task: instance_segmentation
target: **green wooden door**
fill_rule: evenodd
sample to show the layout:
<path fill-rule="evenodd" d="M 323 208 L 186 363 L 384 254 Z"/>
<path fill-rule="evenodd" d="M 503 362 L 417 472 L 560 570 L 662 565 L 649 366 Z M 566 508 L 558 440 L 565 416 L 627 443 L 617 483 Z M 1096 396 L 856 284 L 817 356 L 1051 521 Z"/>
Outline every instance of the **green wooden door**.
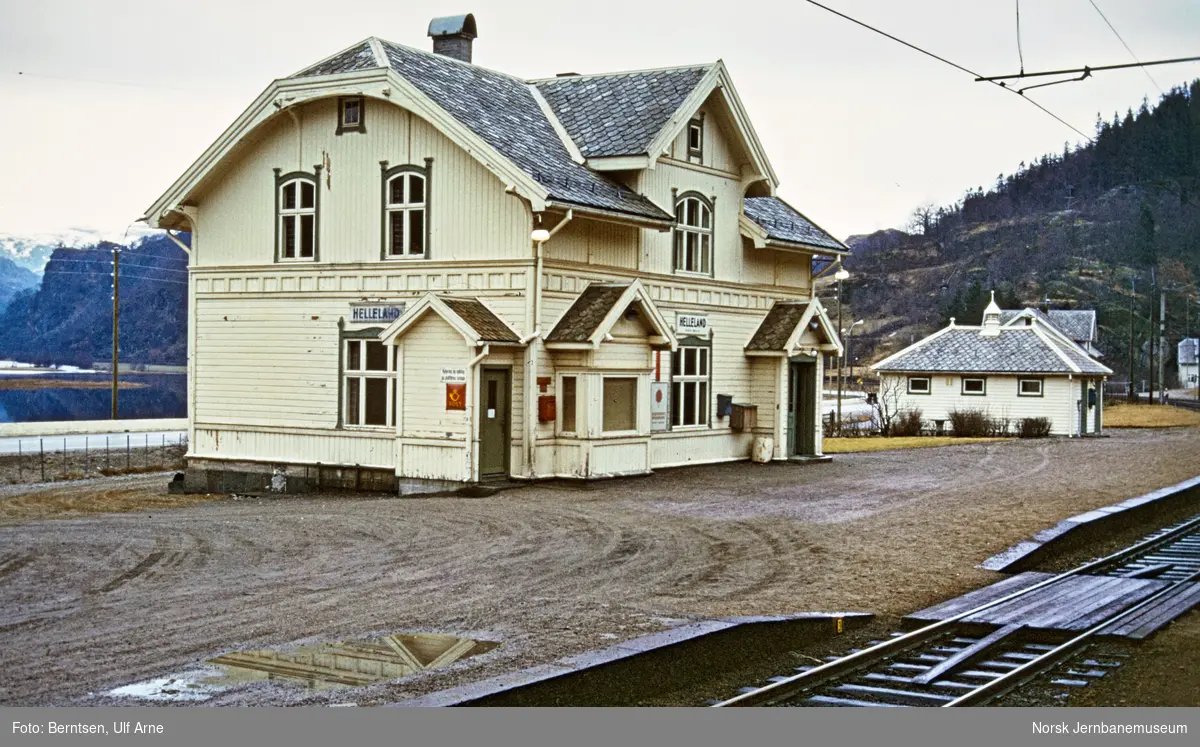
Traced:
<path fill-rule="evenodd" d="M 481 396 L 479 402 L 480 434 L 479 463 L 480 478 L 485 479 L 507 478 L 509 470 L 511 390 L 509 369 L 484 368 L 481 373 Z"/>

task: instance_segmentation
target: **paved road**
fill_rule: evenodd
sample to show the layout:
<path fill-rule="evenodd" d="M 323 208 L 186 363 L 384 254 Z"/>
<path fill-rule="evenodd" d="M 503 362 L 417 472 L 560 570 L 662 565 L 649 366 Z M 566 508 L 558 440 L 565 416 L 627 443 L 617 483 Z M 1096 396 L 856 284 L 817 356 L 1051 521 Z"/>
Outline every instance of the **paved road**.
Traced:
<path fill-rule="evenodd" d="M 61 436 L 35 436 L 0 438 L 0 455 L 27 454 L 38 452 L 40 440 L 45 451 L 62 451 L 64 447 L 69 451 L 100 450 L 104 448 L 107 439 L 110 448 L 126 447 L 128 438 L 128 445 L 134 448 L 147 446 L 160 447 L 165 443 L 169 445 L 178 444 L 186 440 L 187 431 L 179 430 L 169 430 L 133 433 L 121 432 L 98 433 Z"/>

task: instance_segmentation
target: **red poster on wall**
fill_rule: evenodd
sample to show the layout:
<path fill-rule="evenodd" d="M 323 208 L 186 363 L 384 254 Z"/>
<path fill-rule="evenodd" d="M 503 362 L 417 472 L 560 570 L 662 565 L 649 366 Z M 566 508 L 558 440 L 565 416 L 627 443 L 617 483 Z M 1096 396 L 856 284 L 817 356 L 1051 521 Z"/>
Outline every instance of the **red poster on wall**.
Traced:
<path fill-rule="evenodd" d="M 466 383 L 446 383 L 446 401 L 445 408 L 447 411 L 454 410 L 466 410 L 465 391 Z"/>

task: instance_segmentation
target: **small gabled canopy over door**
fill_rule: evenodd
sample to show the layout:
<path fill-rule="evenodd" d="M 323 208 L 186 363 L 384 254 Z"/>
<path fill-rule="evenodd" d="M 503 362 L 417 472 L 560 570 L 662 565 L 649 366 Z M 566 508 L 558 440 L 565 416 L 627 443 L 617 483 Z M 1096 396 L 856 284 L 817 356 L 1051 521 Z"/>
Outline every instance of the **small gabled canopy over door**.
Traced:
<path fill-rule="evenodd" d="M 817 299 L 807 302 L 777 302 L 771 309 L 744 348 L 747 356 L 764 356 L 789 357 L 805 352 L 811 356 L 818 352 L 841 355 L 842 351 L 840 340 L 823 307 Z"/>

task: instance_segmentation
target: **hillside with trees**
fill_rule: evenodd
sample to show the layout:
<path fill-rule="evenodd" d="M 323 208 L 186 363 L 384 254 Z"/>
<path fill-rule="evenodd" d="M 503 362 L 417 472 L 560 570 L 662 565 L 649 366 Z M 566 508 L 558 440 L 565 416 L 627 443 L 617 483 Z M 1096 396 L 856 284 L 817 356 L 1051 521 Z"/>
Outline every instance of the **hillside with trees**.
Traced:
<path fill-rule="evenodd" d="M 36 274 L 6 257 L 0 256 L 0 312 L 1 314 L 14 297 L 20 292 L 36 287 L 38 283 L 38 278 Z"/>
<path fill-rule="evenodd" d="M 1168 361 L 1172 360 L 1174 343 L 1188 332 L 1197 333 L 1196 279 L 1200 276 L 1200 80 L 1164 95 L 1156 107 L 1145 101 L 1138 110 L 1097 119 L 1094 141 L 1022 163 L 1014 174 L 1000 174 L 992 186 L 971 188 L 951 206 L 920 205 L 914 212 L 907 231 L 883 231 L 847 240 L 856 253 L 846 264 L 853 274 L 843 290 L 848 315 L 869 321 L 855 342 L 861 364 L 878 359 L 945 325 L 952 316 L 964 324 L 978 324 L 993 289 L 1002 307 L 1095 308 L 1098 313 L 1100 348 L 1119 379 L 1128 376 L 1131 325 L 1138 379 L 1146 376 L 1153 314 L 1156 328 L 1160 292 L 1167 296 Z"/>
<path fill-rule="evenodd" d="M 121 248 L 120 279 L 120 353 L 122 362 L 179 365 L 186 364 L 187 336 L 187 259 L 185 253 L 164 235 L 151 236 L 125 248 L 104 241 L 89 248 L 56 248 L 47 263 L 39 286 L 18 292 L 0 315 L 0 358 L 43 364 L 63 364 L 89 366 L 95 361 L 111 361 L 112 303 L 112 249 Z"/>

